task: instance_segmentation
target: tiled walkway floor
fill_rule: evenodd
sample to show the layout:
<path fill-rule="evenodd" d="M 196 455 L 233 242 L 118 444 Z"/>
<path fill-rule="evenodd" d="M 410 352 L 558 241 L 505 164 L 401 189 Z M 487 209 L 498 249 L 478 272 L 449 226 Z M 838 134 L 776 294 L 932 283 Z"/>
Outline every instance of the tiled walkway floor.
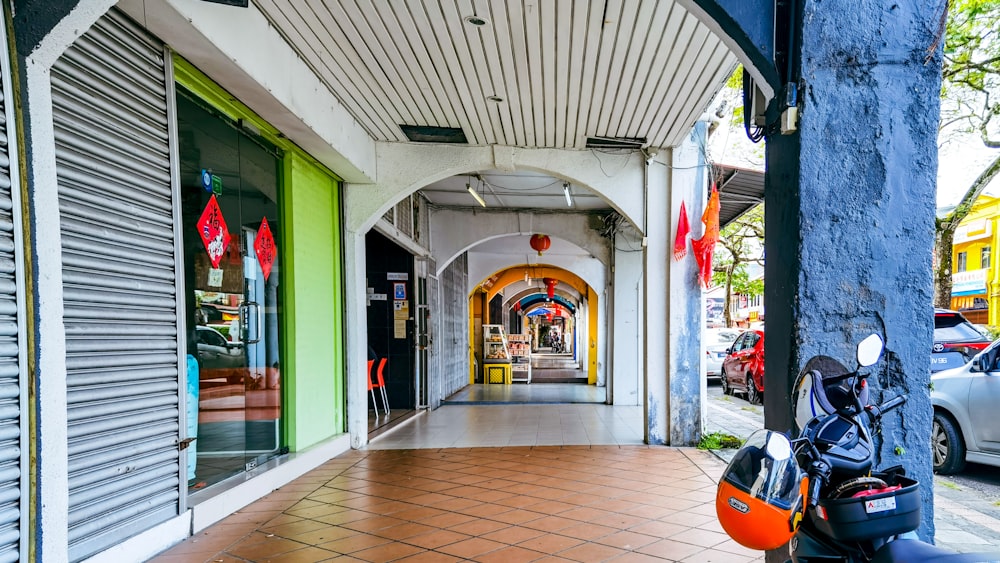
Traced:
<path fill-rule="evenodd" d="M 737 562 L 763 561 L 762 555 L 735 544 L 721 531 L 714 515 L 715 480 L 724 466 L 713 454 L 696 450 L 660 447 L 591 445 L 400 450 L 365 450 L 346 453 L 152 560 L 156 563 L 198 562 L 270 562 L 369 561 L 441 562 L 472 561 L 514 563 L 529 561 L 628 562 L 657 561 Z"/>

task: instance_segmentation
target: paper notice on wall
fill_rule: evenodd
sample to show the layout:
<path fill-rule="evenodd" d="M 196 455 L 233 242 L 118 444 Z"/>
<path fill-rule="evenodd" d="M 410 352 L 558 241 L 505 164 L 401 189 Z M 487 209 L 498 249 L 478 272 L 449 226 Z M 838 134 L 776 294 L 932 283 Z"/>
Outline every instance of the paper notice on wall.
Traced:
<path fill-rule="evenodd" d="M 394 322 L 394 338 L 399 339 L 406 339 L 406 320 L 395 319 Z"/>
<path fill-rule="evenodd" d="M 409 316 L 408 302 L 404 301 L 395 300 L 394 303 L 393 315 L 395 320 L 407 320 Z"/>
<path fill-rule="evenodd" d="M 223 269 L 211 268 L 208 272 L 208 278 L 207 285 L 210 287 L 222 287 L 223 281 Z"/>

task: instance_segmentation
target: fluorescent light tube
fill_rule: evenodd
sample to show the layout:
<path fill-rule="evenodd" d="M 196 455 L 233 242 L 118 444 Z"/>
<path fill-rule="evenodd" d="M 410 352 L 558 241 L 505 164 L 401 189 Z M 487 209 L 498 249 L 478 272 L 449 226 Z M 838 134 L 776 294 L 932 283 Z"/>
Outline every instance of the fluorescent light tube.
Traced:
<path fill-rule="evenodd" d="M 568 183 L 563 184 L 565 198 L 568 206 L 571 207 L 573 206 L 573 201 L 572 196 L 570 191 L 570 187 Z"/>
<path fill-rule="evenodd" d="M 467 190 L 482 207 L 487 207 L 485 200 L 473 189 L 470 184 L 467 184 Z"/>

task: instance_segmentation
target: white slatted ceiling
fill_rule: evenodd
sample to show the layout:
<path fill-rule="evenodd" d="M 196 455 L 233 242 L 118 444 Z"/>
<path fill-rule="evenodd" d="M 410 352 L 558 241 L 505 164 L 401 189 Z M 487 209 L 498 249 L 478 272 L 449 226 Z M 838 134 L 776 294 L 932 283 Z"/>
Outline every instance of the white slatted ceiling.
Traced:
<path fill-rule="evenodd" d="M 676 3 L 666 0 L 396 0 L 302 0 L 291 3 L 275 0 L 253 0 L 264 13 L 376 140 L 407 141 L 398 124 L 459 127 L 472 145 L 497 144 L 534 147 L 583 148 L 586 137 L 645 137 L 652 146 L 677 146 L 735 65 L 735 58 L 714 34 Z M 476 28 L 463 20 L 471 14 L 489 19 L 488 25 Z M 493 94 L 505 99 L 500 105 L 486 100 Z"/>

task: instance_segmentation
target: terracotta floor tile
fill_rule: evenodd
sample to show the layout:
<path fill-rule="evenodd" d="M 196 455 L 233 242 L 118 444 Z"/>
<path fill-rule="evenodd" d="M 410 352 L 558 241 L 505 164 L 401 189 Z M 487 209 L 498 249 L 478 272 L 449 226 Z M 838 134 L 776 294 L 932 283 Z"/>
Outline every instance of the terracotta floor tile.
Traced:
<path fill-rule="evenodd" d="M 350 554 L 351 556 L 368 561 L 379 563 L 398 560 L 399 559 L 428 551 L 422 548 L 404 543 L 398 542 L 392 542 Z"/>
<path fill-rule="evenodd" d="M 266 559 L 268 563 L 316 563 L 329 561 L 340 556 L 340 554 L 312 546 L 301 549 Z"/>
<path fill-rule="evenodd" d="M 374 516 L 372 517 L 341 524 L 344 528 L 365 532 L 371 532 L 404 523 L 407 521 L 388 516 Z"/>
<path fill-rule="evenodd" d="M 635 551 L 649 555 L 675 561 L 679 561 L 686 558 L 703 551 L 703 548 L 690 544 L 667 539 L 656 542 L 640 548 Z"/>
<path fill-rule="evenodd" d="M 596 543 L 607 545 L 625 550 L 634 550 L 650 544 L 660 540 L 661 538 L 629 531 L 619 531 L 592 541 Z"/>
<path fill-rule="evenodd" d="M 670 539 L 692 544 L 702 547 L 713 547 L 730 539 L 726 534 L 717 532 L 694 528 L 668 537 Z"/>
<path fill-rule="evenodd" d="M 560 557 L 571 559 L 585 563 L 595 563 L 601 561 L 605 561 L 624 553 L 624 550 L 609 546 L 592 543 L 586 543 L 579 546 L 565 550 L 559 553 Z"/>
<path fill-rule="evenodd" d="M 470 536 L 481 536 L 493 532 L 504 529 L 510 526 L 509 524 L 485 519 L 476 519 L 459 525 L 450 527 L 450 531 L 466 534 Z"/>
<path fill-rule="evenodd" d="M 309 532 L 328 527 L 329 525 L 318 521 L 301 519 L 297 521 L 274 526 L 269 522 L 266 526 L 259 528 L 264 532 L 290 539 L 299 534 Z"/>
<path fill-rule="evenodd" d="M 305 508 L 294 508 L 286 511 L 285 514 L 302 518 L 314 518 L 321 517 L 348 511 L 347 508 L 332 504 L 321 504 Z"/>
<path fill-rule="evenodd" d="M 482 563 L 526 563 L 538 560 L 546 557 L 546 554 L 515 546 L 508 546 L 476 557 L 475 561 Z"/>
<path fill-rule="evenodd" d="M 572 537 L 586 541 L 596 541 L 597 539 L 619 531 L 619 529 L 590 523 L 581 523 L 557 531 L 561 535 Z"/>
<path fill-rule="evenodd" d="M 323 524 L 323 528 L 317 529 L 310 532 L 301 533 L 293 537 L 286 538 L 308 545 L 318 545 L 332 541 L 339 540 L 359 535 L 361 535 L 361 532 L 337 526 L 327 525 Z"/>
<path fill-rule="evenodd" d="M 650 555 L 636 552 L 626 552 L 609 560 L 609 563 L 664 563 L 664 559 Z"/>
<path fill-rule="evenodd" d="M 518 545 L 525 548 L 549 554 L 556 554 L 562 551 L 584 543 L 580 540 L 573 538 L 552 533 L 547 534 L 522 542 Z"/>
<path fill-rule="evenodd" d="M 529 528 L 517 526 L 512 526 L 480 536 L 483 538 L 508 544 L 516 544 L 545 535 L 546 532 Z"/>
<path fill-rule="evenodd" d="M 472 559 L 484 554 L 506 547 L 506 545 L 501 543 L 481 538 L 472 537 L 458 542 L 437 548 L 437 551 L 463 558 Z"/>
<path fill-rule="evenodd" d="M 446 530 L 437 530 L 435 531 L 410 537 L 403 540 L 406 543 L 429 549 L 434 549 L 468 539 L 468 535 Z"/>
<path fill-rule="evenodd" d="M 226 552 L 235 556 L 250 560 L 265 559 L 306 547 L 308 545 L 278 537 L 271 537 L 263 541 L 259 541 L 255 538 L 242 541 L 226 549 Z"/>
<path fill-rule="evenodd" d="M 405 522 L 398 525 L 385 528 L 372 532 L 375 535 L 394 540 L 399 540 L 426 533 L 436 530 L 436 528 L 422 524 L 411 522 Z"/>
<path fill-rule="evenodd" d="M 523 524 L 526 527 L 540 530 L 548 532 L 554 532 L 579 523 L 578 521 L 557 516 L 548 516 L 532 520 Z"/>
<path fill-rule="evenodd" d="M 492 516 L 491 519 L 510 524 L 523 524 L 537 520 L 546 516 L 542 513 L 528 510 L 515 509 Z"/>
<path fill-rule="evenodd" d="M 482 502 L 475 500 L 464 498 L 451 497 L 440 502 L 433 503 L 433 507 L 443 510 L 452 511 L 461 511 L 483 504 Z"/>
<path fill-rule="evenodd" d="M 530 506 L 531 510 L 549 515 L 555 515 L 579 508 L 579 505 L 571 504 L 567 502 L 550 500 L 543 500 Z M 531 497 L 520 497 L 523 498 L 533 498 Z"/>
<path fill-rule="evenodd" d="M 446 512 L 442 511 L 441 514 L 422 520 L 419 523 L 440 528 L 448 528 L 452 526 L 475 520 L 475 517 L 463 514 L 452 512 Z"/>
<path fill-rule="evenodd" d="M 373 517 L 372 513 L 361 510 L 347 510 L 323 516 L 314 516 L 312 519 L 329 524 L 336 525 L 341 525 Z"/>
<path fill-rule="evenodd" d="M 601 522 L 616 513 L 609 512 L 595 508 L 585 507 L 579 507 L 572 510 L 566 511 L 559 514 L 560 517 L 567 518 L 584 522 Z"/>
<path fill-rule="evenodd" d="M 151 560 L 155 563 L 279 560 L 288 563 L 311 561 L 406 561 L 410 563 L 452 563 L 462 559 L 501 563 L 614 561 L 618 563 L 640 563 L 657 559 L 730 562 L 760 561 L 760 555 L 729 540 L 719 527 L 709 495 L 714 497 L 715 481 L 725 466 L 702 452 L 643 446 L 528 446 L 524 447 L 352 451 L 297 480 Z"/>
<path fill-rule="evenodd" d="M 368 534 L 358 534 L 325 543 L 318 544 L 317 547 L 337 552 L 343 554 L 348 554 L 391 542 L 388 539 Z"/>
<path fill-rule="evenodd" d="M 422 522 L 432 517 L 448 513 L 442 510 L 433 508 L 420 506 L 411 504 L 410 508 L 392 513 L 391 516 L 404 520 L 415 522 Z"/>
<path fill-rule="evenodd" d="M 688 563 L 749 563 L 755 559 L 743 555 L 739 555 L 721 551 L 709 549 L 694 554 L 681 561 Z"/>
<path fill-rule="evenodd" d="M 660 521 L 649 521 L 633 527 L 627 531 L 643 534 L 660 538 L 667 538 L 690 529 L 688 526 Z"/>
<path fill-rule="evenodd" d="M 403 558 L 393 563 L 455 563 L 462 560 L 461 558 L 433 551 L 425 551 L 418 554 Z"/>

